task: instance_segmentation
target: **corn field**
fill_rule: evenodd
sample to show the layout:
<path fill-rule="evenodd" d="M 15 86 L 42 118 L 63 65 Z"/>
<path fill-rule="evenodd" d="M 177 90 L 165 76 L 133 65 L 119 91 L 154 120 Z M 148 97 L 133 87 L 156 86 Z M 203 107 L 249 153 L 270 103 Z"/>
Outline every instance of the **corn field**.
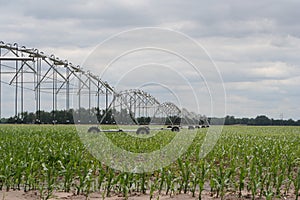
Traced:
<path fill-rule="evenodd" d="M 28 191 L 32 190 L 37 191 L 42 199 L 49 199 L 54 191 L 73 192 L 77 194 L 88 196 L 94 192 L 100 192 L 103 198 L 116 195 L 122 195 L 125 199 L 136 193 L 149 195 L 149 199 L 154 199 L 154 194 L 174 195 L 184 193 L 189 194 L 197 199 L 202 199 L 204 194 L 208 194 L 213 198 L 219 198 L 224 199 L 229 193 L 237 198 L 246 198 L 255 199 L 259 198 L 268 199 L 281 198 L 298 199 L 300 191 L 300 127 L 263 127 L 229 126 L 223 128 L 223 132 L 214 149 L 204 158 L 199 158 L 199 152 L 206 133 L 206 129 L 199 129 L 195 139 L 186 153 L 169 166 L 150 173 L 136 174 L 132 173 L 115 171 L 91 156 L 79 139 L 74 126 L 28 125 L 1 125 L 0 130 L 0 190 L 17 190 Z M 163 131 L 154 138 L 139 138 L 129 137 L 124 133 L 106 133 L 108 138 L 121 148 L 134 152 L 150 152 L 159 149 L 170 141 L 176 133 L 169 131 Z"/>

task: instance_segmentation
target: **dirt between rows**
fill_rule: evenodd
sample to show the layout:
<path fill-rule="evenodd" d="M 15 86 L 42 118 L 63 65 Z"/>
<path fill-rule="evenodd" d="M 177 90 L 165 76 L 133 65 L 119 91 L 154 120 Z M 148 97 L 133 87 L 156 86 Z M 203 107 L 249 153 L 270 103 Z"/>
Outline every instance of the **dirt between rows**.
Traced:
<path fill-rule="evenodd" d="M 16 191 L 10 190 L 12 191 L 0 191 L 0 200 L 37 200 L 42 199 L 37 191 L 32 191 L 26 192 L 20 191 L 14 190 Z M 54 192 L 50 198 L 50 200 L 87 200 L 85 199 L 94 200 L 102 200 L 103 198 L 102 193 L 92 193 L 87 197 L 83 195 L 76 195 L 72 193 L 60 192 Z M 192 194 L 180 194 L 169 196 L 171 195 L 160 195 L 156 193 L 152 199 L 155 200 L 193 200 L 198 199 L 198 194 L 196 194 L 196 197 L 192 197 Z M 238 198 L 238 195 L 234 193 L 227 193 L 224 198 L 225 200 L 244 199 L 248 200 L 252 198 L 251 194 L 244 190 L 242 198 Z M 128 198 L 130 200 L 149 200 L 151 195 L 147 194 L 130 194 Z M 222 198 L 217 198 L 213 196 L 208 192 L 204 191 L 201 196 L 203 200 L 218 200 Z M 285 196 L 273 198 L 273 199 L 295 200 L 296 198 L 294 194 L 289 194 Z M 105 197 L 104 200 L 122 200 L 126 198 L 116 195 L 112 195 L 111 197 Z M 258 196 L 254 199 L 260 199 Z M 264 197 L 261 199 L 265 199 Z"/>

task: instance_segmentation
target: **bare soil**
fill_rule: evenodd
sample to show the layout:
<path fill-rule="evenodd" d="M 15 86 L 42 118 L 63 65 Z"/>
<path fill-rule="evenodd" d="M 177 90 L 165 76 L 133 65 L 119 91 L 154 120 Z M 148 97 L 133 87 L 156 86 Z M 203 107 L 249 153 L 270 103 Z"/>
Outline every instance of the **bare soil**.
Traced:
<path fill-rule="evenodd" d="M 37 200 L 42 199 L 37 191 L 24 192 L 15 190 L 16 191 L 10 190 L 12 191 L 0 191 L 0 200 Z M 76 195 L 72 193 L 60 192 L 54 192 L 50 199 L 51 200 L 87 200 L 85 199 L 94 200 L 102 200 L 103 198 L 101 193 L 92 193 L 87 197 L 83 195 Z M 160 194 L 162 195 L 155 194 L 152 200 L 194 200 L 199 198 L 197 193 L 195 198 L 190 194 L 180 194 L 169 196 L 171 195 L 166 195 Z M 251 194 L 245 191 L 242 196 L 242 198 L 238 198 L 238 195 L 234 193 L 227 193 L 224 198 L 226 200 L 231 200 L 240 199 L 251 200 L 252 198 Z M 150 200 L 150 194 L 131 194 L 128 198 L 128 200 Z M 202 200 L 218 200 L 222 198 L 217 198 L 213 196 L 208 192 L 204 191 L 202 194 Z M 295 194 L 290 194 L 283 197 L 272 198 L 277 200 L 281 199 L 290 200 L 295 200 Z M 114 196 L 104 198 L 106 200 L 123 200 L 127 198 L 116 195 L 112 195 Z M 260 199 L 258 196 L 254 199 Z M 264 197 L 261 199 L 265 199 Z"/>

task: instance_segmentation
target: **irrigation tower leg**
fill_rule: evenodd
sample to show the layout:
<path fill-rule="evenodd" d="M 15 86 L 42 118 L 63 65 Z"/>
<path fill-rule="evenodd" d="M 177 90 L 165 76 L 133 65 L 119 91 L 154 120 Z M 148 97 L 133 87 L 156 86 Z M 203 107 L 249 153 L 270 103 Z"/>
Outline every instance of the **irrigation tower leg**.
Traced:
<path fill-rule="evenodd" d="M 66 109 L 68 112 L 70 108 L 69 107 L 69 93 L 70 95 L 69 91 L 70 87 L 69 89 L 69 77 L 70 75 L 69 68 L 66 68 L 66 75 L 67 79 L 66 84 Z"/>
<path fill-rule="evenodd" d="M 15 123 L 17 123 L 18 107 L 18 76 L 16 76 L 15 81 L 15 85 L 16 83 L 15 88 Z M 16 61 L 16 74 L 17 74 L 19 69 L 18 68 L 18 61 Z"/>
<path fill-rule="evenodd" d="M 81 73 L 79 77 L 80 77 L 79 80 L 78 78 L 79 84 L 78 99 L 78 123 L 80 123 L 81 119 L 81 113 L 80 109 L 81 105 L 81 93 L 80 95 L 81 91 L 81 79 L 80 81 L 81 75 Z"/>
<path fill-rule="evenodd" d="M 89 81 L 88 94 L 88 106 L 89 120 L 89 124 L 91 121 L 91 80 L 89 77 Z"/>
<path fill-rule="evenodd" d="M 100 117 L 99 118 L 100 114 L 100 83 L 98 80 L 97 87 L 97 96 L 98 94 L 97 99 L 97 122 L 98 120 Z"/>
<path fill-rule="evenodd" d="M 106 115 L 105 119 L 106 117 L 106 122 L 104 123 L 108 123 L 108 115 L 107 117 L 108 111 L 108 88 L 106 88 L 106 100 L 105 105 L 106 103 L 105 108 L 106 112 L 105 110 L 106 114 L 105 117 Z"/>
<path fill-rule="evenodd" d="M 21 123 L 23 123 L 24 117 L 24 75 L 23 71 L 24 73 L 23 67 L 25 63 L 25 61 L 20 62 L 22 63 L 21 74 Z"/>
<path fill-rule="evenodd" d="M 52 87 L 52 113 L 53 111 L 52 116 L 52 123 L 55 124 L 55 122 L 56 118 L 55 113 L 57 109 L 57 98 L 56 91 L 57 83 L 56 85 L 57 78 L 57 74 L 55 70 L 54 69 L 54 65 L 53 68 L 53 75 L 52 79 L 53 77 L 52 84 L 53 84 Z"/>

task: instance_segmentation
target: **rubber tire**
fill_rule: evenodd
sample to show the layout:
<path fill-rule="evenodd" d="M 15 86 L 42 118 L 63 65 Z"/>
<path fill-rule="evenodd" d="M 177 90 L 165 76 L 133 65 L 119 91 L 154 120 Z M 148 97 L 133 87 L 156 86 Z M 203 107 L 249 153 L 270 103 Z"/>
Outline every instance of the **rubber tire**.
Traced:
<path fill-rule="evenodd" d="M 189 126 L 188 129 L 191 130 L 195 129 L 194 126 Z"/>
<path fill-rule="evenodd" d="M 136 134 L 149 134 L 150 130 L 148 127 L 141 127 L 136 130 Z"/>
<path fill-rule="evenodd" d="M 174 132 L 179 132 L 180 131 L 179 127 L 175 126 L 173 127 L 172 127 L 171 131 Z"/>
<path fill-rule="evenodd" d="M 100 131 L 101 130 L 97 127 L 91 127 L 88 129 L 88 133 L 99 133 Z"/>

